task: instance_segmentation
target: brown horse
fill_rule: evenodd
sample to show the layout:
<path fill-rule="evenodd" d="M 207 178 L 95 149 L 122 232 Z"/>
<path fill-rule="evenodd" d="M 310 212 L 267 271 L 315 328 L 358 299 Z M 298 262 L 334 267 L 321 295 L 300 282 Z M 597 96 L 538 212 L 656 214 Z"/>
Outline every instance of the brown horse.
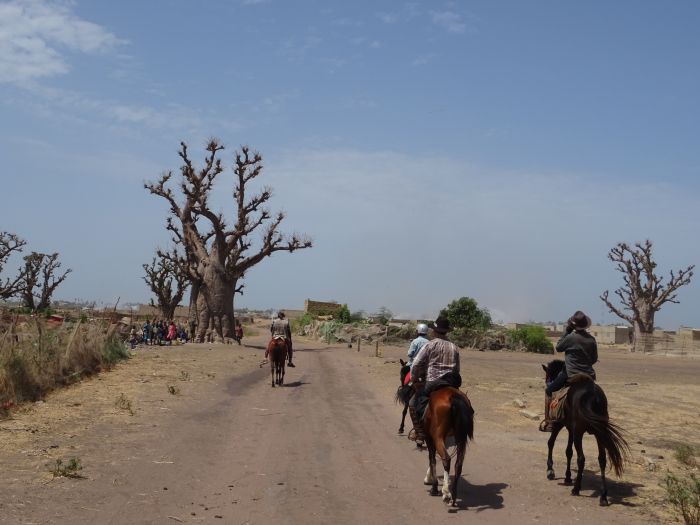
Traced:
<path fill-rule="evenodd" d="M 567 464 L 564 482 L 568 485 L 572 484 L 571 473 L 572 445 L 576 449 L 578 471 L 571 494 L 577 496 L 580 492 L 585 460 L 582 445 L 583 435 L 587 432 L 595 437 L 598 447 L 598 460 L 601 472 L 602 483 L 599 500 L 601 506 L 608 505 L 606 477 L 606 453 L 618 477 L 622 474 L 624 465 L 629 453 L 629 447 L 623 436 L 623 430 L 617 425 L 609 420 L 607 399 L 602 389 L 591 378 L 573 382 L 567 394 L 564 409 L 564 419 L 555 422 L 548 443 L 547 478 L 551 480 L 556 479 L 553 467 L 552 452 L 557 437 L 562 428 L 566 428 L 568 432 L 568 441 L 566 450 Z M 545 372 L 547 382 L 551 382 L 564 368 L 565 364 L 562 360 L 553 360 L 547 365 L 542 365 Z"/>
<path fill-rule="evenodd" d="M 424 483 L 432 486 L 430 494 L 436 496 L 440 494 L 437 489 L 436 462 L 436 452 L 440 457 L 443 464 L 444 472 L 442 490 L 443 501 L 456 505 L 457 487 L 460 478 L 468 440 L 473 439 L 474 419 L 474 411 L 466 394 L 458 389 L 451 387 L 445 387 L 431 393 L 424 418 L 424 424 L 429 460 L 429 466 Z M 456 452 L 454 479 L 450 485 L 450 468 L 452 456 L 448 453 L 445 441 L 449 437 L 454 437 Z"/>
<path fill-rule="evenodd" d="M 275 384 L 282 385 L 284 380 L 286 358 L 287 352 L 287 343 L 285 338 L 276 337 L 271 339 L 268 345 L 268 356 L 270 361 L 271 371 L 271 385 L 274 389 Z"/>

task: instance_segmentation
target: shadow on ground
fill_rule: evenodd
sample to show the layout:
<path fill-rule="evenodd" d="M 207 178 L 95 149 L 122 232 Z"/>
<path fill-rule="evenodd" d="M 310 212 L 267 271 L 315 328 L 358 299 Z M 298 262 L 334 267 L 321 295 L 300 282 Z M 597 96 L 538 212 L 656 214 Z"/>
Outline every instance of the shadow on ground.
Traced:
<path fill-rule="evenodd" d="M 299 381 L 293 381 L 295 382 L 288 383 L 284 383 L 282 386 L 286 388 L 296 388 L 305 385 L 310 384 L 309 382 Z"/>
<path fill-rule="evenodd" d="M 637 489 L 645 487 L 644 485 L 635 483 L 617 481 L 608 477 L 607 480 L 608 496 L 608 500 L 611 505 L 617 504 L 629 507 L 635 507 L 639 505 L 626 500 L 637 496 Z M 600 498 L 601 479 L 598 471 L 594 471 L 584 470 L 581 487 L 582 497 Z M 573 483 L 569 484 L 564 484 L 564 477 L 557 478 L 557 486 L 569 489 L 573 487 Z M 572 478 L 575 479 L 576 473 L 575 468 L 572 472 Z M 593 491 L 589 494 L 586 492 Z"/>
<path fill-rule="evenodd" d="M 478 512 L 490 509 L 496 510 L 504 507 L 502 493 L 509 485 L 505 483 L 491 483 L 483 485 L 474 485 L 462 478 L 459 484 L 457 494 L 457 503 L 455 507 L 450 507 L 448 511 L 453 513 L 462 510 L 474 510 Z"/>

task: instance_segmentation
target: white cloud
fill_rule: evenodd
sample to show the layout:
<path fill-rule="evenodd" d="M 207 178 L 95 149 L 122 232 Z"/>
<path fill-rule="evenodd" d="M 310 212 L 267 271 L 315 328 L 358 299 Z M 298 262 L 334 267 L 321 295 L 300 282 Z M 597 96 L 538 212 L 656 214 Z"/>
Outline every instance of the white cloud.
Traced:
<path fill-rule="evenodd" d="M 0 5 L 0 82 L 22 83 L 34 79 L 68 73 L 70 67 L 59 50 L 77 51 L 84 53 L 96 53 L 106 51 L 124 42 L 99 25 L 82 19 L 73 14 L 68 4 L 49 3 L 43 0 L 14 0 Z"/>
<path fill-rule="evenodd" d="M 430 12 L 433 24 L 434 24 L 442 28 L 451 33 L 464 33 L 467 27 L 461 15 L 452 11 L 432 11 Z"/>
<path fill-rule="evenodd" d="M 398 14 L 394 13 L 381 12 L 376 14 L 377 18 L 386 24 L 392 24 L 396 23 L 399 19 L 399 18 Z"/>
<path fill-rule="evenodd" d="M 420 55 L 414 59 L 411 63 L 412 66 L 422 66 L 427 64 L 431 62 L 432 60 L 436 55 L 431 53 L 427 54 L 424 54 Z"/>

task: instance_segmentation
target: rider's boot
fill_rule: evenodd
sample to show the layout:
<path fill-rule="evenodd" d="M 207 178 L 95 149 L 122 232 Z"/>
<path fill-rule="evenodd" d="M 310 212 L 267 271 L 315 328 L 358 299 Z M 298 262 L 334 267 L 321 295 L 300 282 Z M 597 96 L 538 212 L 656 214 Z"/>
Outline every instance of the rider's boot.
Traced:
<path fill-rule="evenodd" d="M 553 428 L 553 423 L 550 417 L 550 407 L 552 399 L 552 396 L 545 393 L 544 420 L 540 423 L 539 430 L 543 432 L 552 432 Z"/>
<path fill-rule="evenodd" d="M 413 436 L 409 431 L 409 439 L 416 441 L 416 444 L 420 446 L 425 442 L 425 435 L 422 423 L 423 422 L 419 421 L 414 407 L 409 406 L 409 412 L 413 425 Z"/>

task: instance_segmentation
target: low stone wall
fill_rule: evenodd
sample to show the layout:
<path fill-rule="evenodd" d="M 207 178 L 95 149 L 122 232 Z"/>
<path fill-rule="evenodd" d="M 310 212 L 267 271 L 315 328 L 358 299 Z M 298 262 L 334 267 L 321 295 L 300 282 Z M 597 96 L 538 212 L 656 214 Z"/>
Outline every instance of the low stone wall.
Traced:
<path fill-rule="evenodd" d="M 304 313 L 310 313 L 314 315 L 331 315 L 336 313 L 343 305 L 339 303 L 327 302 L 314 301 L 310 299 L 306 299 L 304 305 Z"/>

